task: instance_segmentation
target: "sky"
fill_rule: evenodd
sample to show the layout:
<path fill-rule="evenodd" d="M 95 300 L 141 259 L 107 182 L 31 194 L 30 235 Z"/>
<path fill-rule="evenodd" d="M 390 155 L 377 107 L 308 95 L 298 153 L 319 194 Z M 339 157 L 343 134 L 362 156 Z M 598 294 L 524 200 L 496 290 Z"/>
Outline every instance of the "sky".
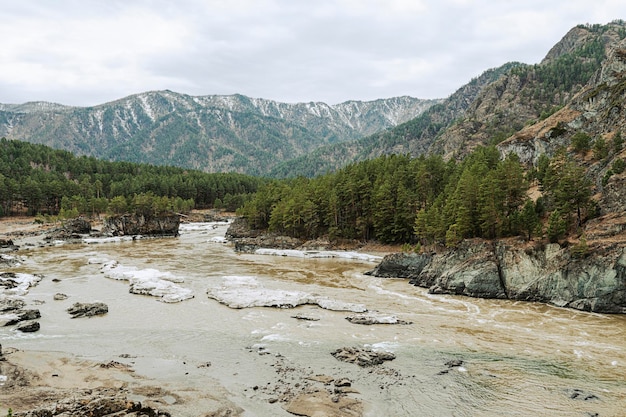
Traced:
<path fill-rule="evenodd" d="M 92 106 L 146 91 L 167 89 L 188 95 L 238 94 L 290 103 L 316 101 L 335 104 L 349 100 L 371 100 L 407 95 L 419 98 L 445 98 L 485 70 L 513 61 L 535 64 L 572 28 L 579 24 L 605 24 L 616 19 L 626 19 L 626 0 L 355 0 L 0 0 L 0 103 L 22 103 L 30 101 L 47 101 L 76 106 Z"/>

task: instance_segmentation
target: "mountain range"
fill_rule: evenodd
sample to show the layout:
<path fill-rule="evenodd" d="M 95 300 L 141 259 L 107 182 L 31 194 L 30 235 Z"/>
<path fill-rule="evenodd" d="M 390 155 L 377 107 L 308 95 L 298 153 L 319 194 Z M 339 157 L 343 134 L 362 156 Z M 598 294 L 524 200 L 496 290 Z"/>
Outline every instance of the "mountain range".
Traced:
<path fill-rule="evenodd" d="M 100 158 L 179 166 L 213 172 L 229 171 L 274 177 L 314 176 L 335 170 L 350 163 L 392 153 L 417 155 L 433 153 L 460 160 L 479 145 L 497 144 L 501 152 L 516 151 L 526 162 L 536 162 L 540 154 L 568 144 L 571 136 L 580 131 L 610 140 L 626 123 L 622 108 L 625 88 L 622 79 L 626 32 L 625 21 L 617 20 L 605 25 L 580 25 L 573 28 L 535 65 L 513 62 L 485 71 L 445 99 L 425 100 L 405 96 L 366 102 L 350 101 L 336 105 L 321 103 L 289 104 L 239 95 L 194 97 L 169 91 L 145 92 L 93 107 L 71 107 L 52 103 L 0 104 L 0 136 L 42 144 Z"/>
<path fill-rule="evenodd" d="M 441 100 L 424 100 L 406 96 L 372 101 L 350 101 L 335 105 L 314 102 L 291 104 L 247 97 L 242 95 L 194 97 L 169 91 L 154 91 L 134 95 L 112 102 L 92 107 L 74 107 L 44 102 L 35 102 L 18 105 L 0 104 L 0 136 L 48 145 L 54 148 L 67 150 L 79 155 L 87 155 L 110 160 L 122 160 L 160 165 L 173 165 L 210 172 L 237 172 L 265 176 L 279 163 L 308 153 L 322 146 L 352 140 L 390 128 L 413 118 Z"/>

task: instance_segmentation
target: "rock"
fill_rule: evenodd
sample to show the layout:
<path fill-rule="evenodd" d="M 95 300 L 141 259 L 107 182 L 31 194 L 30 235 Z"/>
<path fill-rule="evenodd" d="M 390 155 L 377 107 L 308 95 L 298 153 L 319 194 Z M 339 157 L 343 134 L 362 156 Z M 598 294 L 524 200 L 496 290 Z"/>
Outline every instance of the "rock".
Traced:
<path fill-rule="evenodd" d="M 70 219 L 64 222 L 63 228 L 69 233 L 80 234 L 88 234 L 91 230 L 91 223 L 87 220 L 85 218 L 79 217 L 80 218 Z"/>
<path fill-rule="evenodd" d="M 19 246 L 14 245 L 13 241 L 9 239 L 0 239 L 0 253 L 6 253 L 15 251 L 19 250 Z"/>
<path fill-rule="evenodd" d="M 297 319 L 297 320 L 310 321 L 319 321 L 320 319 L 320 317 L 316 315 L 306 314 L 305 314 L 302 313 L 291 316 L 291 317 Z"/>
<path fill-rule="evenodd" d="M 18 413 L 20 417 L 42 417 L 65 416 L 85 416 L 102 417 L 109 416 L 144 417 L 148 416 L 153 417 L 172 417 L 169 412 L 158 410 L 148 406 L 144 406 L 139 402 L 128 399 L 123 393 L 116 392 L 109 389 L 102 388 L 95 390 L 85 390 L 76 392 L 64 399 L 58 401 L 52 405 Z"/>
<path fill-rule="evenodd" d="M 103 233 L 114 236 L 131 236 L 135 235 L 150 236 L 170 236 L 175 237 L 179 235 L 180 216 L 173 214 L 149 217 L 135 214 L 125 214 L 107 217 L 104 221 Z"/>
<path fill-rule="evenodd" d="M 334 416 L 353 417 L 362 416 L 363 410 L 363 405 L 359 400 L 350 398 L 346 396 L 332 396 L 326 391 L 321 390 L 310 393 L 304 393 L 297 396 L 283 408 L 290 413 L 299 416 L 307 416 L 311 417 L 324 416 Z"/>
<path fill-rule="evenodd" d="M 23 300 L 15 298 L 0 298 L 0 312 L 5 312 L 22 309 L 25 305 L 25 303 Z"/>
<path fill-rule="evenodd" d="M 68 297 L 68 295 L 61 293 L 56 293 L 53 297 L 54 300 L 59 301 L 66 300 Z"/>
<path fill-rule="evenodd" d="M 231 223 L 225 233 L 225 237 L 228 239 L 251 238 L 255 238 L 261 235 L 264 231 L 259 230 L 250 228 L 246 219 L 242 217 L 236 217 Z"/>
<path fill-rule="evenodd" d="M 380 351 L 374 351 L 370 349 L 366 349 L 351 347 L 343 347 L 331 353 L 332 356 L 341 361 L 350 363 L 354 363 L 362 367 L 371 366 L 381 364 L 386 361 L 389 361 L 395 359 L 395 355 L 393 353 Z"/>
<path fill-rule="evenodd" d="M 74 318 L 83 317 L 89 317 L 97 315 L 102 315 L 108 313 L 108 306 L 105 304 L 100 302 L 92 303 L 81 303 L 77 302 L 71 307 L 67 309 L 68 313 Z"/>
<path fill-rule="evenodd" d="M 429 264 L 432 259 L 432 255 L 428 254 L 400 253 L 393 253 L 385 256 L 379 265 L 378 265 L 372 270 L 365 272 L 365 274 L 384 278 L 417 278 L 425 267 Z"/>
<path fill-rule="evenodd" d="M 84 218 L 80 217 L 78 218 L 66 220 L 61 228 L 58 228 L 51 231 L 46 235 L 45 240 L 62 240 L 81 239 L 85 235 L 89 234 L 91 230 L 91 223 Z"/>
<path fill-rule="evenodd" d="M 586 401 L 599 400 L 599 397 L 592 393 L 579 389 L 567 389 L 566 392 L 570 399 L 573 399 Z"/>
<path fill-rule="evenodd" d="M 17 330 L 23 332 L 35 332 L 39 330 L 40 330 L 40 323 L 36 321 L 26 321 L 19 323 L 16 327 Z"/>
<path fill-rule="evenodd" d="M 446 362 L 445 365 L 449 368 L 456 367 L 460 367 L 462 364 L 463 366 L 463 360 L 459 359 L 454 359 Z"/>
<path fill-rule="evenodd" d="M 399 324 L 404 325 L 413 324 L 410 322 L 399 319 L 394 315 L 382 315 L 375 312 L 365 312 L 367 313 L 357 314 L 346 317 L 346 320 L 354 324 L 366 325 L 387 324 Z"/>
<path fill-rule="evenodd" d="M 346 378 L 342 378 L 338 380 L 335 380 L 334 382 L 334 386 L 337 387 L 351 387 L 351 383 L 352 384 L 350 380 Z"/>
<path fill-rule="evenodd" d="M 40 311 L 35 309 L 29 310 L 19 310 L 12 312 L 17 316 L 9 321 L 4 325 L 6 326 L 14 325 L 21 322 L 33 320 L 37 319 L 41 317 Z"/>

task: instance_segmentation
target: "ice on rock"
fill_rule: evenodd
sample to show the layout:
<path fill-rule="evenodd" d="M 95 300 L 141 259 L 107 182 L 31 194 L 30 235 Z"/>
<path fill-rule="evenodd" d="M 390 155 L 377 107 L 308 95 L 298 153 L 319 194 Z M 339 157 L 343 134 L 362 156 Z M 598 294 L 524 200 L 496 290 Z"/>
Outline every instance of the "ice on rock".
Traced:
<path fill-rule="evenodd" d="M 215 288 L 210 288 L 207 292 L 208 297 L 217 301 L 231 308 L 242 309 L 240 308 L 260 307 L 293 308 L 302 305 L 317 305 L 324 309 L 340 311 L 361 312 L 367 311 L 366 307 L 361 304 L 348 303 L 317 296 L 313 294 L 301 291 L 294 291 L 266 288 L 261 285 L 255 277 L 245 276 L 224 276 L 222 286 Z"/>
<path fill-rule="evenodd" d="M 151 268 L 143 269 L 121 265 L 116 261 L 110 261 L 104 263 L 101 269 L 105 277 L 112 279 L 128 281 L 130 285 L 129 291 L 134 294 L 147 295 L 158 297 L 160 301 L 172 303 L 186 300 L 194 297 L 192 290 L 177 285 L 177 283 L 183 283 L 184 279 L 170 273 Z"/>
<path fill-rule="evenodd" d="M 29 288 L 37 284 L 42 279 L 42 275 L 37 275 L 24 273 L 0 272 L 0 294 L 11 296 L 23 296 L 27 294 Z"/>

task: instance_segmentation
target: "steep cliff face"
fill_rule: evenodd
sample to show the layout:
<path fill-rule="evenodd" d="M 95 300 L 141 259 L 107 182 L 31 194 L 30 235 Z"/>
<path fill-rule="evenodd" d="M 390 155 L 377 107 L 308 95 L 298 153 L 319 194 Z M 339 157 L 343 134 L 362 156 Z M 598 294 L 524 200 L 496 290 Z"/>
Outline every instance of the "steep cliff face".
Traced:
<path fill-rule="evenodd" d="M 370 274 L 374 276 L 408 278 L 412 284 L 429 289 L 430 293 L 464 295 L 474 297 L 544 302 L 559 306 L 594 312 L 626 314 L 626 251 L 623 244 L 611 244 L 595 247 L 589 255 L 578 257 L 572 254 L 572 250 L 555 244 L 529 246 L 521 242 L 502 242 L 466 241 L 456 249 L 433 255 L 396 254 L 387 256 Z"/>

